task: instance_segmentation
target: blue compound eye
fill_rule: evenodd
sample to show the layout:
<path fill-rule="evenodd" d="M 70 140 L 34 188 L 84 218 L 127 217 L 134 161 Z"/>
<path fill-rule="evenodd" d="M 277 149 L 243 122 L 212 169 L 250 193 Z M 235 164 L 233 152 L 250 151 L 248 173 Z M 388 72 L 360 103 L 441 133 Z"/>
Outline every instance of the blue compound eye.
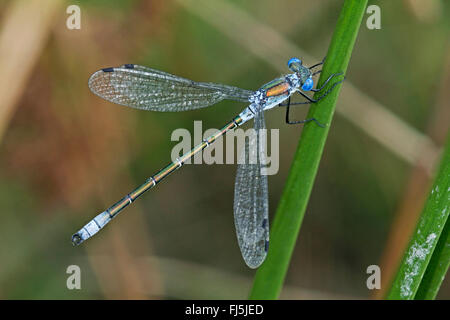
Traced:
<path fill-rule="evenodd" d="M 294 57 L 289 60 L 287 64 L 289 69 L 290 69 L 295 72 L 299 70 L 299 68 L 302 64 L 302 61 L 299 59 Z"/>
<path fill-rule="evenodd" d="M 303 87 L 301 87 L 303 91 L 309 91 L 313 88 L 314 84 L 313 80 L 311 79 L 313 78 L 308 78 L 302 86 Z"/>

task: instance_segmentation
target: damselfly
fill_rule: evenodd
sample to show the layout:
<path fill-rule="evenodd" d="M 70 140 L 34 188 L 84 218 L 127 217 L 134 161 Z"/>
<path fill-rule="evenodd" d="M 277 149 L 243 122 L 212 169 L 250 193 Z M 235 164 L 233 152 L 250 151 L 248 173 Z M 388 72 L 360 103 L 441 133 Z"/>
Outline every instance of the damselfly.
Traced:
<path fill-rule="evenodd" d="M 288 67 L 293 73 L 284 75 L 269 82 L 256 91 L 252 91 L 221 84 L 197 82 L 164 72 L 133 64 L 126 64 L 120 67 L 100 69 L 89 78 L 89 86 L 92 92 L 104 99 L 122 105 L 139 109 L 166 112 L 191 110 L 210 106 L 226 99 L 250 103 L 245 109 L 222 128 L 185 154 L 178 158 L 149 178 L 140 186 L 113 205 L 98 215 L 72 236 L 73 245 L 77 245 L 91 237 L 106 225 L 115 216 L 145 192 L 155 186 L 163 179 L 182 166 L 189 159 L 207 147 L 224 134 L 254 118 L 254 128 L 256 132 L 256 163 L 244 162 L 238 165 L 235 183 L 234 204 L 234 219 L 239 246 L 246 264 L 251 268 L 257 268 L 264 260 L 268 251 L 269 239 L 268 194 L 267 176 L 262 174 L 263 157 L 259 142 L 260 130 L 265 129 L 264 112 L 276 106 L 286 106 L 286 122 L 290 124 L 305 123 L 314 120 L 318 125 L 324 126 L 314 118 L 298 121 L 289 121 L 289 105 L 314 103 L 326 96 L 341 80 L 336 82 L 315 100 L 304 93 L 310 91 L 317 92 L 322 91 L 331 79 L 341 73 L 331 75 L 320 88 L 314 88 L 313 76 L 321 72 L 312 70 L 323 64 L 323 61 L 310 67 L 303 66 L 299 58 L 291 58 L 288 62 Z M 290 103 L 290 96 L 297 92 L 308 100 L 306 102 Z M 249 154 L 249 141 L 245 140 L 245 154 Z M 287 100 L 287 104 L 282 103 Z"/>

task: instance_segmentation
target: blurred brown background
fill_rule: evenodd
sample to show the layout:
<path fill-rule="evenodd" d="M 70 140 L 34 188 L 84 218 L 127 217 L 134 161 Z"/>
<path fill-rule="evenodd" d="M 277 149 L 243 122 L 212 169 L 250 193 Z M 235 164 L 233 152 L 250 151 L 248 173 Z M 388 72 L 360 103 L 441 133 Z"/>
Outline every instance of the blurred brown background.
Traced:
<path fill-rule="evenodd" d="M 321 60 L 325 54 L 341 7 L 342 1 L 233 1 L 229 0 L 115 1 L 9 0 L 0 3 L 0 299 L 152 298 L 199 299 L 247 298 L 254 272 L 242 261 L 235 235 L 232 210 L 235 165 L 190 165 L 177 172 L 122 213 L 106 228 L 80 247 L 73 247 L 69 237 L 83 225 L 169 162 L 171 148 L 177 143 L 169 141 L 172 131 L 178 128 L 193 130 L 193 120 L 203 120 L 203 130 L 220 127 L 244 108 L 243 104 L 226 101 L 208 109 L 181 113 L 145 112 L 112 104 L 92 95 L 87 86 L 88 77 L 98 69 L 128 63 L 141 64 L 196 80 L 223 83 L 253 90 L 288 70 L 285 64 L 290 57 L 300 56 L 308 66 Z M 450 48 L 449 43 L 449 1 L 396 0 L 381 2 L 381 30 L 369 30 L 363 21 L 339 100 L 335 117 L 281 298 L 293 299 L 380 298 L 386 288 L 421 209 L 449 123 Z M 275 211 L 302 127 L 284 125 L 285 110 L 280 108 L 266 113 L 267 127 L 280 129 L 280 172 L 269 177 L 270 213 Z M 366 268 L 374 263 L 382 268 L 382 290 L 374 292 L 366 288 Z M 66 268 L 74 263 L 82 269 L 81 290 L 68 290 Z M 81 7 L 81 30 L 68 30 L 66 8 L 73 3 Z M 437 298 L 450 299 L 450 285 L 447 277 Z M 306 108 L 296 108 L 295 117 L 300 119 L 306 115 Z"/>

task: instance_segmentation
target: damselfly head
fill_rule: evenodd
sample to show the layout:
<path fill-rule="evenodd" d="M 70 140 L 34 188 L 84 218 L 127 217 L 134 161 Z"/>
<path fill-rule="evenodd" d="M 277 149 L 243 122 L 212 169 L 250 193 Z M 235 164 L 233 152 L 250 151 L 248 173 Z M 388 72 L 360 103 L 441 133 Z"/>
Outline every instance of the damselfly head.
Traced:
<path fill-rule="evenodd" d="M 308 91 L 312 89 L 314 85 L 314 83 L 312 79 L 312 74 L 310 70 L 306 67 L 302 65 L 302 61 L 299 59 L 294 57 L 289 60 L 287 64 L 290 70 L 294 72 L 297 76 L 302 87 L 301 87 L 303 91 Z"/>

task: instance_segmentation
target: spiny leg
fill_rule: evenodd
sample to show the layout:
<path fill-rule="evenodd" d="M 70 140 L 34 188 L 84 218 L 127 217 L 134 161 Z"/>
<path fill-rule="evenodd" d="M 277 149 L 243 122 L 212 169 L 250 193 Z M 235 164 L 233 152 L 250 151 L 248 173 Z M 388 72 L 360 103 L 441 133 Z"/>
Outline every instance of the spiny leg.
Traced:
<path fill-rule="evenodd" d="M 300 90 L 296 91 L 309 101 L 301 102 L 296 102 L 292 103 L 289 96 L 287 104 L 280 103 L 279 106 L 287 106 L 286 113 L 286 124 L 295 124 L 306 123 L 311 121 L 315 121 L 320 127 L 326 127 L 314 118 L 307 119 L 299 121 L 289 121 L 289 111 L 291 105 L 298 105 L 315 103 L 319 101 L 331 92 L 334 88 L 337 85 L 345 80 L 345 75 L 342 80 L 336 82 L 323 94 L 316 99 L 311 98 L 301 91 Z M 337 73 L 330 76 L 320 88 L 316 89 L 312 89 L 311 91 L 318 92 L 324 89 L 324 88 L 333 77 L 344 74 L 342 73 Z M 319 73 L 322 71 L 320 70 L 315 73 Z"/>
<path fill-rule="evenodd" d="M 328 83 L 333 77 L 338 76 L 343 74 L 341 71 L 340 73 L 336 73 L 329 76 L 327 80 L 324 82 L 320 88 L 311 89 L 311 91 L 316 92 L 318 92 L 322 90 Z M 334 83 L 332 89 L 336 84 L 337 83 Z M 342 82 L 343 80 L 340 81 L 340 82 L 336 82 L 338 83 Z"/>
<path fill-rule="evenodd" d="M 336 82 L 324 93 L 320 96 L 318 98 L 314 99 L 308 96 L 299 90 L 297 92 L 309 100 L 309 103 L 315 103 L 319 101 L 329 94 L 335 87 L 336 86 L 341 83 L 345 80 L 345 76 L 343 79 Z M 329 80 L 334 76 L 340 74 L 334 74 L 330 76 L 322 86 L 318 89 L 313 89 L 310 91 L 318 92 L 322 90 L 326 85 Z M 291 103 L 291 105 L 302 104 L 304 104 L 304 102 L 302 103 Z"/>
<path fill-rule="evenodd" d="M 288 102 L 286 105 L 286 123 L 289 124 L 293 125 L 294 124 L 303 124 L 312 121 L 316 122 L 317 125 L 323 128 L 326 126 L 322 124 L 317 120 L 318 119 L 313 118 L 297 121 L 290 121 L 289 119 L 290 101 L 290 97 L 288 98 Z M 307 104 L 312 102 L 306 102 L 302 104 Z"/>
<path fill-rule="evenodd" d="M 322 61 L 308 68 L 309 69 L 311 70 L 312 69 L 316 67 L 324 64 L 326 57 L 327 56 L 325 56 Z"/>
<path fill-rule="evenodd" d="M 295 102 L 291 103 L 290 100 L 290 96 L 287 104 L 281 103 L 280 102 L 279 106 L 298 105 L 305 104 L 309 104 L 314 103 L 320 100 L 321 99 L 315 100 L 313 99 L 308 96 L 302 92 L 300 91 L 296 91 L 300 94 L 308 100 L 309 101 L 301 102 Z"/>
<path fill-rule="evenodd" d="M 292 105 L 297 105 L 315 103 L 319 101 L 331 92 L 334 88 L 337 85 L 345 80 L 345 76 L 343 79 L 336 82 L 323 94 L 316 99 L 314 99 L 310 97 L 298 89 L 297 92 L 307 99 L 309 101 L 303 102 L 294 102 L 289 104 Z M 318 92 L 322 90 L 334 76 L 342 75 L 342 73 L 338 73 L 331 75 L 319 89 L 311 89 L 311 91 Z M 281 102 L 280 106 L 287 106 L 287 104 L 282 104 Z"/>
<path fill-rule="evenodd" d="M 317 98 L 314 102 L 315 102 L 319 101 L 330 93 L 337 85 L 341 83 L 345 80 L 345 75 L 344 78 L 334 83 L 333 84 L 326 92 Z M 325 83 L 318 91 L 314 91 L 317 92 L 323 89 L 325 85 Z"/>

